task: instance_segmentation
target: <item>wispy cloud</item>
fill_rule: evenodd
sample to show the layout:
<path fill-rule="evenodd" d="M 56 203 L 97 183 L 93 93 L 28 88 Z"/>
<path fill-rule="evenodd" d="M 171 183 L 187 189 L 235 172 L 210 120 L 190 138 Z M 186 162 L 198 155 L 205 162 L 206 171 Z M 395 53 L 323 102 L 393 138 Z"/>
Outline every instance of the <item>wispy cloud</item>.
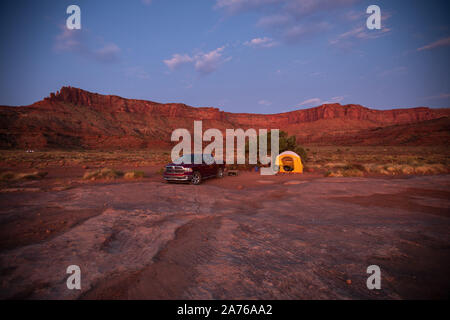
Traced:
<path fill-rule="evenodd" d="M 83 29 L 79 30 L 70 30 L 63 26 L 61 28 L 61 32 L 56 36 L 53 48 L 57 52 L 70 52 L 104 63 L 111 63 L 119 60 L 121 49 L 114 43 L 99 43 L 94 47 L 88 44 L 91 42 L 88 32 Z"/>
<path fill-rule="evenodd" d="M 319 98 L 313 98 L 302 101 L 298 105 L 297 103 L 297 107 L 306 106 L 317 105 L 321 104 L 321 101 L 323 101 Z"/>
<path fill-rule="evenodd" d="M 174 70 L 178 68 L 183 65 L 193 62 L 193 58 L 186 54 L 180 55 L 182 54 L 174 54 L 171 59 L 163 60 L 163 62 L 170 68 L 168 69 Z"/>
<path fill-rule="evenodd" d="M 335 96 L 337 97 L 333 97 L 328 100 L 322 102 L 322 104 L 329 104 L 338 103 L 342 102 L 345 98 L 347 96 Z"/>
<path fill-rule="evenodd" d="M 163 60 L 163 62 L 170 68 L 168 69 L 174 70 L 184 65 L 193 64 L 196 71 L 204 75 L 209 74 L 215 71 L 224 63 L 232 59 L 230 57 L 224 57 L 223 52 L 225 49 L 225 45 L 216 49 L 206 53 L 200 52 L 193 56 L 186 54 L 174 54 L 171 59 Z"/>
<path fill-rule="evenodd" d="M 265 100 L 262 100 L 258 101 L 258 104 L 264 106 L 270 106 L 273 104 L 269 101 Z"/>
<path fill-rule="evenodd" d="M 443 38 L 426 45 L 417 49 L 417 51 L 429 50 L 434 49 L 440 47 L 449 46 L 450 44 L 450 37 L 446 37 L 448 38 Z"/>
<path fill-rule="evenodd" d="M 264 14 L 256 23 L 257 26 L 265 28 L 272 32 L 276 42 L 281 41 L 288 43 L 297 43 L 313 35 L 326 31 L 331 30 L 330 26 L 335 19 L 334 15 L 335 11 L 346 8 L 361 0 L 216 0 L 215 8 L 222 9 L 231 14 L 236 14 L 245 11 L 256 10 Z M 265 13 L 272 12 L 269 14 Z"/>
<path fill-rule="evenodd" d="M 320 98 L 313 98 L 305 100 L 299 103 L 296 107 L 311 106 L 316 106 L 320 105 L 325 104 L 339 103 L 345 99 L 345 96 L 336 96 L 324 101 Z"/>
<path fill-rule="evenodd" d="M 353 21 L 358 24 L 347 31 L 338 35 L 329 41 L 330 45 L 347 49 L 352 47 L 358 43 L 367 40 L 371 40 L 379 38 L 387 35 L 393 30 L 388 26 L 388 21 L 392 16 L 392 12 L 383 11 L 381 18 L 381 22 L 382 28 L 379 30 L 369 30 L 366 26 L 365 21 L 363 21 L 366 16 L 363 14 L 354 11 L 350 11 L 343 17 L 348 21 Z"/>
<path fill-rule="evenodd" d="M 109 43 L 98 49 L 93 50 L 93 56 L 98 60 L 105 62 L 113 62 L 119 59 L 118 58 L 118 57 L 121 50 L 117 45 L 113 43 Z"/>
<path fill-rule="evenodd" d="M 243 44 L 250 47 L 259 48 L 270 48 L 278 45 L 278 43 L 271 38 L 267 37 L 262 37 L 264 38 L 255 38 L 249 41 L 247 41 Z"/>
<path fill-rule="evenodd" d="M 359 26 L 341 34 L 328 42 L 332 45 L 343 47 L 349 47 L 353 45 L 357 41 L 372 39 L 376 39 L 388 34 L 392 29 L 385 27 L 380 30 L 373 31 L 369 30 L 364 26 Z"/>
<path fill-rule="evenodd" d="M 221 47 L 206 53 L 201 53 L 195 57 L 195 69 L 199 72 L 203 74 L 208 74 L 218 69 L 220 65 L 227 61 L 231 60 L 231 57 L 223 58 L 223 52 L 226 47 Z"/>
<path fill-rule="evenodd" d="M 83 34 L 81 30 L 75 30 L 77 29 L 71 30 L 67 29 L 65 26 L 61 26 L 61 32 L 56 36 L 54 46 L 54 50 L 59 52 L 66 51 L 81 51 L 84 49 Z"/>
<path fill-rule="evenodd" d="M 366 14 L 365 11 L 359 11 L 349 10 L 351 11 L 347 11 L 344 15 L 344 19 L 348 21 L 351 21 L 362 20 L 366 18 Z"/>

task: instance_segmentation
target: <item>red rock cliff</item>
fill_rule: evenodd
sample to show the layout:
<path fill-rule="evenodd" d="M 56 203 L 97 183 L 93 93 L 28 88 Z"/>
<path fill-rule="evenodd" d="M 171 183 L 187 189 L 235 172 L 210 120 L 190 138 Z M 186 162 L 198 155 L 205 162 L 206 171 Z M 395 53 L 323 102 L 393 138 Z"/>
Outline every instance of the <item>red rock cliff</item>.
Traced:
<path fill-rule="evenodd" d="M 424 107 L 407 109 L 375 110 L 358 105 L 327 104 L 313 108 L 271 115 L 233 113 L 223 112 L 216 108 L 197 108 L 177 103 L 162 104 L 151 101 L 128 99 L 112 95 L 102 95 L 71 87 L 62 87 L 60 91 L 51 94 L 48 98 L 26 107 L 0 107 L 0 147 L 49 147 L 68 148 L 75 147 L 98 148 L 138 148 L 170 144 L 170 135 L 175 128 L 185 128 L 192 129 L 193 120 L 203 120 L 204 129 L 211 127 L 222 129 L 229 128 L 278 128 L 295 135 L 302 143 L 319 144 L 420 144 L 428 143 L 449 144 L 449 109 L 432 109 Z"/>

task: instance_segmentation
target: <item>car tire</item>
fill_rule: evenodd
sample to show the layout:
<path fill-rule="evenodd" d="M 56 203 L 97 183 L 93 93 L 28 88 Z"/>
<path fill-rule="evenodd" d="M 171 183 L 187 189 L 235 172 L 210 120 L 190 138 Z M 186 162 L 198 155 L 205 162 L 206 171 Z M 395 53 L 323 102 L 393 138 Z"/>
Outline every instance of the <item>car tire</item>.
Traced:
<path fill-rule="evenodd" d="M 218 168 L 217 172 L 216 177 L 219 178 L 219 179 L 224 177 L 224 172 L 223 168 Z"/>
<path fill-rule="evenodd" d="M 201 173 L 197 171 L 195 172 L 194 172 L 191 180 L 191 184 L 195 185 L 199 185 L 201 183 L 202 179 Z"/>

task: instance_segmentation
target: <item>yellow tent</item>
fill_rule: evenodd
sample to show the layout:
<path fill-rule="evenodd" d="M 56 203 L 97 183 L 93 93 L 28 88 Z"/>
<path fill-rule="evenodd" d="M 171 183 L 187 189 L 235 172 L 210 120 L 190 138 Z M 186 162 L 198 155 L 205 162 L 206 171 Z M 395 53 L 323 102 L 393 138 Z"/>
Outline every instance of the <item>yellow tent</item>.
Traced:
<path fill-rule="evenodd" d="M 277 156 L 276 161 L 276 165 L 279 166 L 279 172 L 282 173 L 303 173 L 303 167 L 301 159 L 299 155 L 291 151 L 285 151 Z"/>

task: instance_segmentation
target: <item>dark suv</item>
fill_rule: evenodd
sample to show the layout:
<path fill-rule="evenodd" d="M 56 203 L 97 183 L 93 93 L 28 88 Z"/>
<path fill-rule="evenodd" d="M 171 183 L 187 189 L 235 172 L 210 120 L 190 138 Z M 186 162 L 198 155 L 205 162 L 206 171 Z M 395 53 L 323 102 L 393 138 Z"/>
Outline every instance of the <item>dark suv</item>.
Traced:
<path fill-rule="evenodd" d="M 173 163 L 166 165 L 164 173 L 164 179 L 169 182 L 189 182 L 195 185 L 200 184 L 204 178 L 205 179 L 213 177 L 222 178 L 224 174 L 224 164 L 217 164 L 211 155 L 198 155 L 188 154 L 190 155 L 185 155 Z M 201 160 L 201 164 L 193 163 L 196 157 Z"/>

